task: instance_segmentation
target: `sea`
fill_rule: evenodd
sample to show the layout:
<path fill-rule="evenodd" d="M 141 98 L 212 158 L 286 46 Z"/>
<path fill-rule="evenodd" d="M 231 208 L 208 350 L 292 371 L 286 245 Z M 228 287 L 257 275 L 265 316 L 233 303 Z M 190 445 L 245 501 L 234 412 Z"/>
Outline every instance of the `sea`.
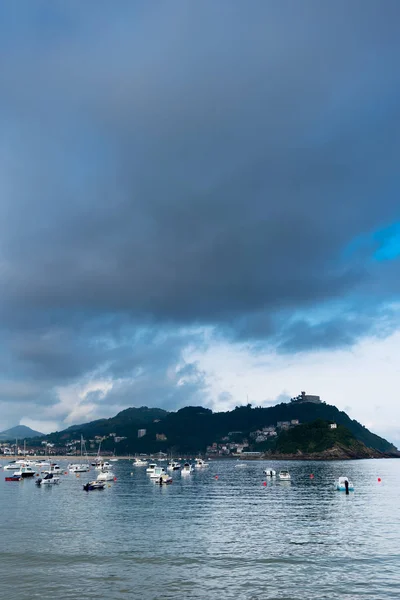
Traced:
<path fill-rule="evenodd" d="M 116 478 L 102 491 L 85 492 L 82 484 L 95 477 L 95 471 L 79 475 L 62 475 L 60 486 L 38 487 L 33 480 L 5 482 L 6 473 L 0 470 L 0 597 L 9 600 L 56 599 L 225 600 L 379 600 L 400 598 L 400 459 L 382 459 L 335 462 L 291 461 L 283 462 L 243 461 L 244 467 L 234 460 L 212 460 L 209 467 L 184 476 L 175 471 L 172 485 L 162 487 L 150 479 L 143 467 L 133 467 L 129 460 L 120 460 L 112 465 Z M 289 469 L 291 481 L 267 480 L 263 473 L 264 468 Z M 334 481 L 340 476 L 349 476 L 356 490 L 347 495 L 334 489 Z M 60 461 L 60 465 L 66 470 L 67 461 Z"/>

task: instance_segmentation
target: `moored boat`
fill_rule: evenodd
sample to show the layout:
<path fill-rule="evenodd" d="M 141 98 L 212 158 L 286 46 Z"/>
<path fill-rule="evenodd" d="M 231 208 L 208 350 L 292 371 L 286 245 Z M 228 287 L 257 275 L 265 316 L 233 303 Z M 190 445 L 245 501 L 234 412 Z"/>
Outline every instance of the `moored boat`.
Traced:
<path fill-rule="evenodd" d="M 183 475 L 187 475 L 192 473 L 193 471 L 193 467 L 191 464 L 186 462 L 183 466 L 181 470 L 181 474 Z"/>
<path fill-rule="evenodd" d="M 281 470 L 278 475 L 279 479 L 282 480 L 291 480 L 291 477 L 289 471 L 285 470 Z"/>
<path fill-rule="evenodd" d="M 83 489 L 84 491 L 103 490 L 105 486 L 105 482 L 95 480 L 87 483 L 83 485 Z"/>
<path fill-rule="evenodd" d="M 164 468 L 165 467 L 156 467 L 152 473 L 150 473 L 150 478 L 153 479 L 158 479 L 163 476 L 167 474 Z"/>
<path fill-rule="evenodd" d="M 146 473 L 148 474 L 152 474 L 157 467 L 157 464 L 155 463 L 150 463 L 148 467 L 146 469 Z"/>
<path fill-rule="evenodd" d="M 337 491 L 354 491 L 354 486 L 352 482 L 347 478 L 349 477 L 339 477 L 337 481 L 335 482 L 335 486 Z"/>
<path fill-rule="evenodd" d="M 175 461 L 170 461 L 167 466 L 167 470 L 172 471 L 176 471 L 180 470 L 181 466 L 180 463 L 179 463 Z"/>
<path fill-rule="evenodd" d="M 35 474 L 35 472 L 31 467 L 27 466 L 21 466 L 19 470 L 14 472 L 14 475 L 19 476 L 20 476 L 24 479 L 25 478 L 29 478 L 34 476 Z"/>
<path fill-rule="evenodd" d="M 21 481 L 22 479 L 22 477 L 14 474 L 13 475 L 5 477 L 5 481 Z"/>
<path fill-rule="evenodd" d="M 42 485 L 58 485 L 60 482 L 60 477 L 57 476 L 52 473 L 48 473 L 42 478 L 37 479 L 35 483 L 39 486 Z"/>
<path fill-rule="evenodd" d="M 272 477 L 270 478 L 276 477 L 276 471 L 271 469 L 266 469 L 262 472 L 268 477 Z"/>
<path fill-rule="evenodd" d="M 196 458 L 195 461 L 194 467 L 197 468 L 204 468 L 209 466 L 209 464 L 207 462 L 200 458 Z"/>
<path fill-rule="evenodd" d="M 114 473 L 113 472 L 108 470 L 105 470 L 100 473 L 99 473 L 97 477 L 97 481 L 114 481 L 115 477 L 116 478 Z"/>

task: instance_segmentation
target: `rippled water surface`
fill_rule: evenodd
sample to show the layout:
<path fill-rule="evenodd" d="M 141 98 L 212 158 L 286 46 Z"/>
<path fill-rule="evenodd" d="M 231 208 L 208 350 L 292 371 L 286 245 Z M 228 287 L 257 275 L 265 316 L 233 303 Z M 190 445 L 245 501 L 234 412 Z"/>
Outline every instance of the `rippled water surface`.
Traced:
<path fill-rule="evenodd" d="M 245 468 L 236 468 L 235 461 L 212 461 L 209 468 L 185 477 L 175 472 L 173 485 L 160 487 L 150 480 L 143 468 L 135 468 L 127 461 L 120 461 L 112 467 L 118 479 L 103 491 L 84 493 L 81 485 L 95 473 L 62 476 L 61 485 L 48 488 L 37 487 L 32 480 L 9 484 L 0 470 L 0 571 L 1 597 L 9 600 L 94 598 L 160 600 L 176 598 L 219 600 L 283 599 L 288 600 L 377 599 L 400 599 L 400 459 L 326 463 L 312 462 L 265 463 L 249 462 Z M 288 468 L 292 476 L 291 482 L 270 481 L 265 487 L 262 471 L 267 466 L 277 469 Z M 333 482 L 339 475 L 348 475 L 355 484 L 355 492 L 348 495 L 333 490 Z"/>

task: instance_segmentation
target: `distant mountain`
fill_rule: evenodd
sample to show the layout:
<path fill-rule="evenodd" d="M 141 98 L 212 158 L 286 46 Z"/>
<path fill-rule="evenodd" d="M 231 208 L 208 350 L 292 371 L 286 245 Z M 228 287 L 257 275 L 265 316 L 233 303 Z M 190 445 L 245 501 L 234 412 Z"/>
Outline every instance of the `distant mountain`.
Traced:
<path fill-rule="evenodd" d="M 9 441 L 14 441 L 16 438 L 20 440 L 37 437 L 40 437 L 44 435 L 43 433 L 34 430 L 29 427 L 23 425 L 19 425 L 12 428 L 6 430 L 0 433 L 0 440 Z"/>
<path fill-rule="evenodd" d="M 250 433 L 268 426 L 275 426 L 280 421 L 298 420 L 302 424 L 314 422 L 319 419 L 327 423 L 333 422 L 344 427 L 364 446 L 380 453 L 396 453 L 396 449 L 391 443 L 375 434 L 334 406 L 323 403 L 302 402 L 283 403 L 268 408 L 254 407 L 250 405 L 237 407 L 231 411 L 213 413 L 210 409 L 202 407 L 186 407 L 172 413 L 161 409 L 144 407 L 126 409 L 110 419 L 101 419 L 89 423 L 74 426 L 45 437 L 56 445 L 63 445 L 67 442 L 79 439 L 81 435 L 87 440 L 92 439 L 96 436 L 104 437 L 101 447 L 103 451 L 115 451 L 119 454 L 138 453 L 170 452 L 182 454 L 192 454 L 206 451 L 207 446 L 229 439 L 229 443 L 248 440 L 252 450 L 261 451 L 282 451 L 278 446 L 278 442 L 287 444 L 284 437 L 275 438 L 276 444 L 255 444 Z M 146 431 L 142 437 L 137 436 L 139 428 Z M 320 432 L 309 431 L 310 435 L 319 435 Z M 325 440 L 337 439 L 331 434 Z M 297 441 L 294 435 L 293 442 Z"/>

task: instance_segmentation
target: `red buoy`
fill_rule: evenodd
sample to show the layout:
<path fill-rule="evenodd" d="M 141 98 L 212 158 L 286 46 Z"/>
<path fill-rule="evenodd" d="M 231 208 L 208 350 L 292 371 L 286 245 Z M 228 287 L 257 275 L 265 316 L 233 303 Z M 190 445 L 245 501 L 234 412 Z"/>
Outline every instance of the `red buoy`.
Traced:
<path fill-rule="evenodd" d="M 263 483 L 264 488 L 266 485 L 267 487 L 267 483 L 265 480 Z"/>
<path fill-rule="evenodd" d="M 118 478 L 114 477 L 114 482 L 118 480 L 116 479 Z"/>
<path fill-rule="evenodd" d="M 381 482 L 382 481 L 380 476 L 379 478 L 378 476 L 378 482 Z"/>
<path fill-rule="evenodd" d="M 218 475 L 217 476 L 216 474 L 215 479 L 218 480 Z"/>
<path fill-rule="evenodd" d="M 310 479 L 313 479 L 314 477 L 314 475 L 312 474 L 310 474 Z"/>

